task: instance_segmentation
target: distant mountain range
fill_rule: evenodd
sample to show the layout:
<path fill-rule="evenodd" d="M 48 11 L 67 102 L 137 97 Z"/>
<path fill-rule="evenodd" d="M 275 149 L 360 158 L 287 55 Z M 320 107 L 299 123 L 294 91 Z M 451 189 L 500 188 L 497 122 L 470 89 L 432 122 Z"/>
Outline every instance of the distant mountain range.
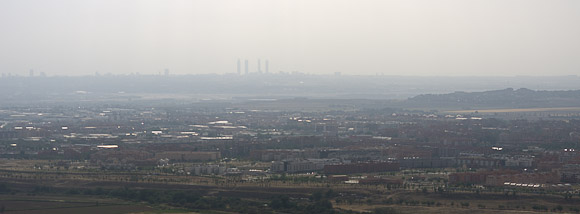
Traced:
<path fill-rule="evenodd" d="M 512 88 L 506 88 L 508 89 L 479 92 L 457 92 L 446 94 L 431 94 L 419 95 L 408 99 L 405 103 L 406 107 L 444 109 L 463 109 L 467 110 L 472 109 L 499 108 L 537 108 L 560 107 L 580 107 L 580 90 L 552 91 L 539 91 L 522 88 L 515 90 Z"/>

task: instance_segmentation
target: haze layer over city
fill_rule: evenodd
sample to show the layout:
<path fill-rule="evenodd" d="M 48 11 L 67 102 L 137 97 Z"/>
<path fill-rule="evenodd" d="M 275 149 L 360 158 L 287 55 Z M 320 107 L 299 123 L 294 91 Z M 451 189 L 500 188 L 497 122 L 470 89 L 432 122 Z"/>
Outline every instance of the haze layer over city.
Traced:
<path fill-rule="evenodd" d="M 0 213 L 294 213 L 541 213 L 545 212 L 580 213 L 580 27 L 580 1 L 564 0 L 461 1 L 457 0 L 279 0 L 168 0 L 82 0 L 0 0 Z"/>

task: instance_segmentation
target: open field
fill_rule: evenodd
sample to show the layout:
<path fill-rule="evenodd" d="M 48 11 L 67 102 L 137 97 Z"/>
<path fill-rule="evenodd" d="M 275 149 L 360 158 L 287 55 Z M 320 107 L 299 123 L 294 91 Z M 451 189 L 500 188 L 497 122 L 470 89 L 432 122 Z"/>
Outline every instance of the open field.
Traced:
<path fill-rule="evenodd" d="M 0 198 L 0 205 L 5 213 L 29 214 L 44 213 L 42 214 L 63 213 L 86 213 L 90 214 L 95 213 L 118 213 L 151 212 L 156 210 L 143 204 L 131 203 L 119 200 L 81 196 L 72 197 L 60 196 L 44 196 L 22 195 L 2 195 Z"/>
<path fill-rule="evenodd" d="M 454 110 L 446 111 L 444 112 L 451 113 L 473 113 L 477 111 L 479 113 L 509 113 L 530 112 L 559 112 L 566 111 L 573 112 L 580 111 L 580 107 L 560 107 L 558 108 L 528 108 L 500 109 L 485 109 L 463 110 Z"/>
<path fill-rule="evenodd" d="M 443 192 L 435 192 L 435 186 L 427 185 L 423 193 L 419 188 L 388 187 L 384 185 L 357 185 L 329 182 L 303 180 L 269 180 L 253 182 L 243 182 L 233 178 L 212 176 L 206 177 L 178 175 L 154 174 L 143 172 L 108 172 L 68 170 L 40 170 L 22 166 L 32 164 L 26 161 L 20 161 L 15 164 L 1 163 L 9 169 L 0 170 L 0 183 L 6 185 L 5 191 L 0 194 L 0 205 L 4 206 L 6 211 L 12 213 L 165 213 L 157 207 L 172 206 L 184 208 L 184 204 L 168 203 L 149 200 L 145 197 L 133 197 L 141 192 L 155 192 L 171 196 L 166 192 L 176 191 L 193 192 L 201 197 L 229 200 L 237 199 L 250 204 L 260 211 L 268 210 L 264 204 L 270 204 L 274 198 L 284 195 L 297 204 L 312 204 L 311 197 L 316 192 L 326 192 L 331 190 L 335 193 L 326 198 L 336 208 L 344 211 L 369 212 L 378 208 L 392 209 L 399 213 L 463 213 L 467 212 L 480 213 L 523 213 L 555 211 L 574 213 L 580 208 L 580 200 L 576 193 L 572 199 L 565 200 L 561 193 L 548 193 L 542 194 L 521 192 L 513 193 L 509 190 L 498 190 L 484 189 L 477 193 L 472 189 L 453 189 Z M 185 212 L 195 211 L 214 212 L 213 208 L 200 208 L 190 206 Z M 406 176 L 419 175 L 423 172 L 409 172 Z M 132 197 L 127 197 L 131 194 L 115 194 L 115 191 L 132 193 Z M 445 174 L 433 173 L 426 176 L 445 176 Z M 407 182 L 411 185 L 421 185 L 421 183 Z"/>
<path fill-rule="evenodd" d="M 442 194 L 432 193 L 427 194 L 414 192 L 401 192 L 397 193 L 374 197 L 370 200 L 351 203 L 334 203 L 334 207 L 344 210 L 350 210 L 360 212 L 368 212 L 380 208 L 388 209 L 397 213 L 405 214 L 420 213 L 533 213 L 555 211 L 569 213 L 577 213 L 580 206 L 577 199 L 571 200 L 565 200 L 559 197 L 549 196 L 543 197 L 536 195 L 528 195 L 524 194 L 516 196 L 506 196 L 500 193 L 487 193 L 483 194 L 467 193 Z M 387 198 L 393 198 L 392 202 L 385 203 Z"/>
<path fill-rule="evenodd" d="M 127 190 L 138 191 L 142 190 L 169 191 L 192 191 L 204 196 L 219 198 L 237 198 L 242 199 L 246 202 L 255 202 L 259 204 L 269 204 L 273 198 L 285 195 L 298 203 L 309 203 L 309 199 L 314 192 L 320 191 L 325 192 L 331 190 L 336 193 L 328 198 L 334 208 L 345 211 L 368 212 L 378 209 L 388 209 L 397 213 L 509 213 L 532 213 L 553 211 L 575 213 L 580 209 L 580 201 L 577 195 L 567 200 L 560 195 L 546 194 L 542 195 L 522 192 L 515 194 L 501 192 L 482 192 L 458 191 L 439 193 L 429 190 L 425 192 L 408 189 L 388 189 L 383 185 L 344 185 L 340 184 L 310 185 L 293 184 L 289 182 L 283 184 L 263 185 L 218 185 L 212 184 L 202 185 L 162 183 L 98 181 L 77 180 L 69 182 L 65 185 L 53 185 L 45 189 L 38 189 L 38 184 L 32 180 L 19 180 L 2 178 L 0 182 L 6 183 L 16 193 L 0 195 L 0 205 L 9 213 L 159 213 L 192 212 L 188 210 L 174 210 L 168 211 L 161 208 L 167 205 L 142 201 L 128 201 L 111 196 L 110 190 Z M 202 210 L 211 213 L 217 213 L 212 210 Z M 88 195 L 85 190 L 93 190 Z M 97 194 L 96 190 L 101 189 L 101 193 Z M 72 193 L 71 188 L 78 192 Z"/>

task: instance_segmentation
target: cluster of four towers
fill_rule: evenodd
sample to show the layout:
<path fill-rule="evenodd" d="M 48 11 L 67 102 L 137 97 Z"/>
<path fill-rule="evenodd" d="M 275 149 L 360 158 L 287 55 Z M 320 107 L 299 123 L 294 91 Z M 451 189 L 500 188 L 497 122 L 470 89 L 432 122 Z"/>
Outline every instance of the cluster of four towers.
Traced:
<path fill-rule="evenodd" d="M 244 61 L 244 71 L 246 75 L 249 74 L 249 63 L 247 59 L 245 60 Z M 261 74 L 262 73 L 263 73 L 261 65 L 261 59 L 258 59 L 257 62 L 257 68 L 256 72 Z M 243 74 L 241 72 L 241 61 L 242 60 L 238 59 L 237 64 L 237 74 L 239 75 Z M 265 73 L 269 73 L 269 61 L 267 60 L 265 60 Z"/>

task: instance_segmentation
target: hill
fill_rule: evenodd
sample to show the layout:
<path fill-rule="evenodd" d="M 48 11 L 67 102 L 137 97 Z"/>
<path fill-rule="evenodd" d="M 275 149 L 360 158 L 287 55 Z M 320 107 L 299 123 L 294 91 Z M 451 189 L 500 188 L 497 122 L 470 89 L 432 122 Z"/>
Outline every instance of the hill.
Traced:
<path fill-rule="evenodd" d="M 522 88 L 515 90 L 512 88 L 506 88 L 508 89 L 479 92 L 457 92 L 446 94 L 431 94 L 419 95 L 408 99 L 405 103 L 406 107 L 422 108 L 445 109 L 474 109 L 497 108 L 542 108 L 565 107 L 576 107 L 580 106 L 580 90 L 554 91 L 539 91 Z"/>

